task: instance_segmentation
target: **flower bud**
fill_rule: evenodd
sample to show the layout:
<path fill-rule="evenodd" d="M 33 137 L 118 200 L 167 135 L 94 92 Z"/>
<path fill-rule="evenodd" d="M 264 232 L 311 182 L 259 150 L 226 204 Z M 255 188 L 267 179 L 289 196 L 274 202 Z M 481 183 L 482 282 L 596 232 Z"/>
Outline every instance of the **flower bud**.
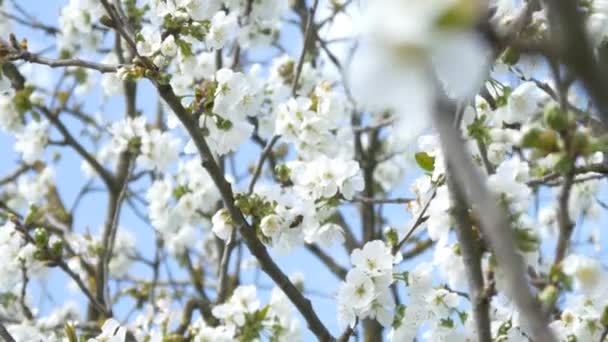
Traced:
<path fill-rule="evenodd" d="M 539 295 L 539 298 L 541 302 L 545 305 L 549 307 L 553 306 L 557 300 L 559 296 L 559 292 L 557 287 L 553 285 L 547 285 L 542 291 Z"/>
<path fill-rule="evenodd" d="M 543 118 L 547 126 L 552 129 L 560 132 L 566 130 L 568 126 L 569 122 L 568 118 L 568 114 L 564 112 L 556 105 L 550 105 L 545 109 Z"/>
<path fill-rule="evenodd" d="M 33 234 L 33 236 L 36 246 L 42 248 L 46 246 L 49 240 L 49 238 L 48 234 L 46 230 L 42 228 L 36 228 Z"/>

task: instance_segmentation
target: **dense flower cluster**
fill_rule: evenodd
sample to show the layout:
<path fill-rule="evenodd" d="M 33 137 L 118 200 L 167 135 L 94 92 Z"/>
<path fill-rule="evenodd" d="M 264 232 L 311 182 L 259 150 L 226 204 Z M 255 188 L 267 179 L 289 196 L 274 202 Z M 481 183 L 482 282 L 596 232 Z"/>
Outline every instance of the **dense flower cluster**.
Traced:
<path fill-rule="evenodd" d="M 395 303 L 390 290 L 390 286 L 394 282 L 393 273 L 393 264 L 399 262 L 400 253 L 396 257 L 392 255 L 390 247 L 380 240 L 375 240 L 367 243 L 362 249 L 355 249 L 351 255 L 351 262 L 354 266 L 346 276 L 345 282 L 341 284 L 337 294 L 338 310 L 338 319 L 344 325 L 354 327 L 357 319 L 374 318 L 385 327 L 391 326 L 393 320 Z"/>
<path fill-rule="evenodd" d="M 608 41 L 608 0 L 573 1 L 580 19 L 579 57 L 591 50 L 585 65 L 571 68 L 561 45 L 567 30 L 555 28 L 554 2 L 502 0 L 375 0 L 359 1 L 337 0 L 63 0 L 58 18 L 39 18 L 19 1 L 0 1 L 0 150 L 5 156 L 0 175 L 0 335 L 10 334 L 16 341 L 297 341 L 366 335 L 366 340 L 415 341 L 477 341 L 481 335 L 496 341 L 534 341 L 537 329 L 511 289 L 513 265 L 522 264 L 521 288 L 543 313 L 538 318 L 558 341 L 600 341 L 608 336 L 608 299 L 606 291 L 605 237 L 601 230 L 605 209 L 608 141 L 601 114 L 603 106 L 584 78 L 593 76 L 578 69 L 605 64 Z M 513 238 L 514 261 L 501 260 L 483 204 L 474 195 L 487 190 L 508 224 L 500 232 Z M 449 120 L 460 146 L 449 145 L 440 120 Z M 479 185 L 462 181 L 460 160 L 467 165 Z M 295 268 L 307 276 L 285 276 Z M 461 146 L 467 160 L 454 158 Z"/>

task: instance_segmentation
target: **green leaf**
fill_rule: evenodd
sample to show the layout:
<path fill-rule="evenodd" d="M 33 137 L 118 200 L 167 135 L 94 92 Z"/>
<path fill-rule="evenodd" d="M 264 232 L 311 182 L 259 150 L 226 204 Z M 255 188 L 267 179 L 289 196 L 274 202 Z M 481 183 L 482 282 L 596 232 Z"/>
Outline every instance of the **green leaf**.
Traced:
<path fill-rule="evenodd" d="M 468 313 L 464 311 L 460 312 L 461 311 L 458 311 L 458 315 L 462 324 L 464 325 L 468 318 Z"/>
<path fill-rule="evenodd" d="M 440 321 L 440 325 L 447 328 L 452 328 L 454 327 L 454 323 L 452 319 L 448 317 L 449 318 L 441 319 Z"/>
<path fill-rule="evenodd" d="M 510 47 L 508 47 L 501 56 L 500 58 L 504 64 L 509 65 L 515 65 L 519 60 L 520 56 L 519 52 L 514 49 Z"/>
<path fill-rule="evenodd" d="M 467 128 L 467 132 L 469 136 L 487 145 L 487 144 L 491 143 L 491 138 L 489 130 L 485 123 L 486 119 L 485 114 L 480 117 L 475 119 Z"/>
<path fill-rule="evenodd" d="M 512 92 L 512 88 L 506 86 L 502 89 L 503 93 L 499 96 L 497 97 L 495 102 L 497 107 L 501 107 L 506 105 L 509 97 Z"/>
<path fill-rule="evenodd" d="M 424 170 L 428 172 L 433 172 L 434 168 L 434 166 L 435 158 L 429 155 L 425 152 L 419 152 L 415 154 L 415 159 L 418 165 Z"/>
<path fill-rule="evenodd" d="M 33 120 L 37 122 L 40 122 L 41 118 L 40 113 L 34 110 L 31 110 L 30 112 Z"/>
<path fill-rule="evenodd" d="M 601 323 L 604 327 L 608 327 L 608 306 L 605 306 L 602 313 L 600 321 Z"/>

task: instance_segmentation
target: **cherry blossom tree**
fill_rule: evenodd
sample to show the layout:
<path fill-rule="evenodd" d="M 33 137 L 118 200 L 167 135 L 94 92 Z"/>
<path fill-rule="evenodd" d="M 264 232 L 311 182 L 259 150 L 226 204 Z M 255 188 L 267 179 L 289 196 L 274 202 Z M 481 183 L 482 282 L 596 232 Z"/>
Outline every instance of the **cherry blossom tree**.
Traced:
<path fill-rule="evenodd" d="M 605 341 L 608 334 L 608 276 L 603 234 L 608 150 L 608 1 L 599 0 L 63 0 L 59 12 L 43 16 L 36 2 L 0 0 L 0 128 L 4 153 L 18 158 L 4 158 L 0 182 L 0 337 L 6 341 L 430 341 Z M 335 282 L 314 284 L 318 271 L 332 274 Z M 296 259 L 301 261 L 297 270 L 285 265 Z"/>

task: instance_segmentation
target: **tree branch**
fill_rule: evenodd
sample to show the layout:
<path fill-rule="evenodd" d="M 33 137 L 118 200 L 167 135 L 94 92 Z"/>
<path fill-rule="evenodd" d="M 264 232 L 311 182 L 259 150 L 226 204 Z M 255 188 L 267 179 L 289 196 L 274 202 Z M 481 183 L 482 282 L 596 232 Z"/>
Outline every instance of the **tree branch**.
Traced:
<path fill-rule="evenodd" d="M 448 164 L 447 169 L 448 174 L 447 181 L 450 192 L 452 203 L 451 213 L 455 220 L 455 230 L 463 260 L 469 289 L 469 298 L 471 302 L 473 311 L 473 317 L 475 321 L 478 341 L 492 341 L 491 327 L 491 323 L 489 315 L 489 299 L 485 294 L 483 270 L 482 269 L 482 251 L 480 247 L 481 243 L 473 230 L 473 225 L 470 219 L 468 209 L 461 189 L 453 180 L 450 176 L 451 171 Z"/>
<path fill-rule="evenodd" d="M 321 250 L 319 246 L 315 244 L 306 244 L 305 246 L 309 251 L 320 259 L 329 269 L 333 273 L 341 280 L 342 280 L 346 277 L 347 271 L 344 267 L 340 266 L 332 257 L 327 254 L 322 250 Z"/>
<path fill-rule="evenodd" d="M 0 322 L 0 335 L 5 341 L 6 342 L 15 342 L 15 340 L 11 334 L 8 331 L 2 322 Z"/>
<path fill-rule="evenodd" d="M 63 67 L 68 67 L 70 66 L 96 70 L 102 73 L 112 73 L 116 72 L 119 66 L 99 63 L 83 60 L 77 58 L 71 59 L 49 59 L 27 51 L 22 51 L 11 54 L 6 58 L 10 61 L 22 60 L 26 62 L 37 64 L 46 65 L 52 68 Z"/>
<path fill-rule="evenodd" d="M 292 96 L 296 97 L 298 85 L 299 80 L 302 70 L 306 54 L 308 50 L 308 45 L 310 44 L 310 40 L 314 30 L 315 30 L 314 18 L 319 1 L 320 0 L 315 0 L 312 6 L 309 10 L 307 14 L 307 18 L 306 27 L 303 39 L 303 44 L 302 49 L 295 72 L 295 73 L 292 85 Z"/>
<path fill-rule="evenodd" d="M 526 322 L 534 340 L 538 342 L 547 342 L 555 340 L 537 301 L 531 293 L 525 277 L 526 274 L 521 256 L 516 251 L 515 242 L 510 224 L 504 212 L 499 206 L 495 196 L 490 193 L 483 182 L 484 178 L 477 171 L 470 157 L 465 150 L 459 129 L 452 125 L 455 109 L 453 104 L 443 100 L 438 103 L 437 109 L 434 114 L 435 127 L 438 131 L 442 148 L 453 173 L 454 181 L 462 185 L 466 196 L 475 207 L 477 212 L 480 216 L 484 236 L 489 240 L 506 281 L 507 295 L 512 298 L 522 317 L 522 322 Z"/>

